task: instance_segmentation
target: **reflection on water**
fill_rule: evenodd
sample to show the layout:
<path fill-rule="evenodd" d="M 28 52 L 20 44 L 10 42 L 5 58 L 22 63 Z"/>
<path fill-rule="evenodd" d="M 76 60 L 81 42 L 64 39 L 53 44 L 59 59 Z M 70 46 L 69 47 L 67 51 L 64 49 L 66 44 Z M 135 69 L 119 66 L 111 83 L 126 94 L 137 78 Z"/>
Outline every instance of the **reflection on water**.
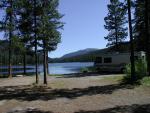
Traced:
<path fill-rule="evenodd" d="M 81 63 L 77 62 L 75 63 L 50 63 L 49 66 L 49 73 L 52 74 L 66 74 L 75 73 L 79 72 L 80 69 L 84 67 L 94 66 L 93 65 L 93 63 L 91 62 Z M 12 70 L 13 74 L 18 74 L 23 73 L 23 66 L 12 66 L 13 70 L 13 72 Z M 0 66 L 0 74 L 8 74 L 8 66 Z M 27 73 L 31 73 L 35 72 L 35 66 L 27 66 Z M 38 71 L 41 75 L 43 72 L 43 65 L 39 65 L 38 70 Z"/>
<path fill-rule="evenodd" d="M 50 63 L 49 66 L 49 73 L 52 74 L 66 74 L 75 73 L 79 72 L 80 69 L 84 67 L 94 66 L 93 65 L 93 63 L 92 62 L 88 62 L 84 63 L 77 62 L 75 63 Z M 43 68 L 41 65 L 40 70 L 42 73 Z"/>
<path fill-rule="evenodd" d="M 19 74 L 23 73 L 23 66 L 12 66 L 12 74 Z M 8 74 L 8 66 L 0 66 L 0 74 Z M 35 66 L 26 66 L 26 72 L 29 73 L 34 73 L 35 71 Z"/>

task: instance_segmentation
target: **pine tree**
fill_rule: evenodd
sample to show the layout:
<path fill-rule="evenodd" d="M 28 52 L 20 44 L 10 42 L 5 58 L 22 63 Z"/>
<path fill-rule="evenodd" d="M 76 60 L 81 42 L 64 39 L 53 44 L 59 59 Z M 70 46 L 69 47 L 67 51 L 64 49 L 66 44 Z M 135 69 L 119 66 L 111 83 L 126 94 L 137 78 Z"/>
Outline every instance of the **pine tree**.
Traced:
<path fill-rule="evenodd" d="M 5 15 L 4 19 L 0 22 L 2 27 L 1 26 L 1 30 L 5 32 L 5 36 L 8 38 L 9 42 L 9 66 L 8 71 L 10 79 L 12 76 L 12 49 L 13 51 L 12 45 L 12 41 L 15 36 L 14 33 L 15 29 L 16 31 L 15 25 L 15 21 L 16 17 L 15 12 L 15 1 L 13 0 L 1 0 L 0 3 L 0 8 L 4 10 L 6 14 Z"/>
<path fill-rule="evenodd" d="M 150 31 L 150 10 L 149 6 L 150 8 L 150 4 L 149 0 L 145 0 L 145 28 L 146 40 L 145 38 L 146 44 L 146 49 L 147 63 L 147 68 L 148 76 L 150 76 L 150 33 L 149 35 Z"/>
<path fill-rule="evenodd" d="M 44 60 L 43 62 L 44 66 L 44 83 L 47 84 L 47 79 L 46 79 L 48 67 L 47 65 L 48 63 L 48 52 L 51 51 L 55 50 L 57 48 L 57 44 L 60 43 L 61 36 L 60 29 L 64 28 L 63 27 L 63 23 L 59 20 L 64 16 L 60 14 L 58 10 L 59 0 L 44 0 L 46 1 L 40 0 L 2 0 L 4 1 L 0 1 L 0 7 L 3 8 L 5 4 L 6 13 L 6 17 L 4 22 L 0 22 L 0 26 L 2 30 L 8 31 L 9 37 L 10 46 L 9 50 L 10 54 L 9 56 L 11 56 L 11 53 L 12 47 L 17 48 L 18 48 L 22 55 L 24 60 L 24 75 L 26 72 L 26 55 L 28 51 L 29 50 L 33 50 L 34 47 L 35 49 L 35 54 L 36 74 L 36 83 L 38 83 L 38 73 L 37 66 L 38 48 L 43 48 Z M 15 41 L 16 45 L 11 46 Z M 15 35 L 14 36 L 13 31 L 15 31 Z M 11 57 L 10 58 L 10 63 L 11 61 Z M 14 20 L 14 16 L 15 14 L 15 18 Z M 12 39 L 13 36 L 13 41 Z"/>
<path fill-rule="evenodd" d="M 37 48 L 38 45 L 37 42 L 38 44 L 37 39 L 37 12 L 39 11 L 36 11 L 40 9 L 37 8 L 37 0 L 33 0 L 34 4 L 33 2 L 33 11 L 34 9 L 33 14 L 34 20 L 33 18 L 34 22 L 34 36 L 35 44 L 34 42 L 35 46 L 35 62 L 36 76 L 36 83 L 40 82 L 39 81 L 38 72 L 38 61 Z"/>
<path fill-rule="evenodd" d="M 134 36 L 137 47 L 137 49 L 141 51 L 145 51 L 146 49 L 146 45 L 145 47 L 146 43 L 146 39 L 145 26 L 146 28 L 145 24 L 146 26 L 145 21 L 145 1 L 141 0 L 136 0 L 135 3 L 135 7 L 134 18 L 134 22 L 135 24 L 133 30 L 134 32 Z"/>
<path fill-rule="evenodd" d="M 109 32 L 108 36 L 104 38 L 107 40 L 108 40 L 108 42 L 107 46 L 115 46 L 116 48 L 117 49 L 118 49 L 118 45 L 119 43 L 124 41 L 126 39 L 127 35 L 127 27 L 125 25 L 126 21 L 127 23 L 126 14 L 126 10 L 124 8 L 124 4 L 122 3 L 118 0 L 110 0 L 110 4 L 106 7 L 108 7 L 108 11 L 109 11 L 107 15 L 104 19 L 106 24 L 104 25 L 105 29 L 107 29 Z"/>
<path fill-rule="evenodd" d="M 131 0 L 127 0 L 128 17 L 129 27 L 130 37 L 130 45 L 131 59 L 130 57 L 131 61 L 131 82 L 133 83 L 135 80 L 135 62 L 134 53 L 134 49 L 133 36 L 133 30 L 132 23 L 131 10 Z"/>
<path fill-rule="evenodd" d="M 148 72 L 150 73 L 150 49 L 149 51 L 150 47 L 150 41 L 149 37 L 150 27 L 149 29 L 150 23 L 149 24 L 150 18 L 150 8 L 149 10 L 150 4 L 148 0 L 136 0 L 135 3 L 135 14 L 134 12 L 135 17 L 134 22 L 135 22 L 134 29 L 134 36 L 137 43 L 138 50 L 142 51 L 146 51 L 147 61 Z"/>
<path fill-rule="evenodd" d="M 25 74 L 26 60 L 25 62 L 26 58 L 25 60 L 26 54 L 28 49 L 33 48 L 35 49 L 35 67 L 36 79 L 36 83 L 40 82 L 39 81 L 38 74 L 38 60 L 37 56 L 38 57 L 37 53 L 38 49 L 37 51 L 38 43 L 37 30 L 38 28 L 37 23 L 37 19 L 39 15 L 40 8 L 38 8 L 39 6 L 39 0 L 37 3 L 37 0 L 19 0 L 17 1 L 18 11 L 17 9 L 18 13 L 18 27 L 20 32 L 22 43 L 23 41 L 25 50 L 23 54 L 24 58 L 24 72 Z"/>
<path fill-rule="evenodd" d="M 21 52 L 23 57 L 24 74 L 25 76 L 26 74 L 26 57 L 29 50 L 30 52 L 33 46 L 31 42 L 32 42 L 33 38 L 31 36 L 32 32 L 33 34 L 33 29 L 32 24 L 33 26 L 32 17 L 32 6 L 30 1 L 22 0 L 16 0 L 17 7 L 16 8 L 17 10 L 16 11 L 18 16 L 17 20 L 17 24 L 16 25 L 18 29 L 19 33 L 19 37 L 23 45 L 23 48 Z"/>
<path fill-rule="evenodd" d="M 41 25 L 39 31 L 38 37 L 39 35 L 39 37 L 42 41 L 41 47 L 43 48 L 43 52 L 44 58 L 43 62 L 44 70 L 44 84 L 47 84 L 47 76 L 48 68 L 47 63 L 48 65 L 48 60 L 47 55 L 48 51 L 51 51 L 56 49 L 57 45 L 60 41 L 61 35 L 59 29 L 62 29 L 63 25 L 63 23 L 59 21 L 62 17 L 62 15 L 58 12 L 57 7 L 58 9 L 59 1 L 57 0 L 48 0 L 46 1 L 42 1 L 42 12 L 43 12 L 41 16 Z"/>

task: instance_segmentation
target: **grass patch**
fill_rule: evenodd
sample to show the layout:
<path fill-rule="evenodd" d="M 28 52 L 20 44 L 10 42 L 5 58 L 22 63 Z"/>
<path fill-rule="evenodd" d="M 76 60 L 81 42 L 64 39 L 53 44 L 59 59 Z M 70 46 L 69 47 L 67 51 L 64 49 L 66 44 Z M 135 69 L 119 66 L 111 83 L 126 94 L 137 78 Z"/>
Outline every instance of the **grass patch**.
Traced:
<path fill-rule="evenodd" d="M 108 77 L 104 77 L 102 80 L 102 81 L 114 83 L 121 83 L 121 82 L 124 77 L 125 76 L 110 76 Z"/>
<path fill-rule="evenodd" d="M 146 76 L 140 79 L 135 80 L 137 81 L 131 82 L 130 77 L 129 79 L 127 75 L 127 77 L 123 77 L 121 81 L 121 83 L 126 84 L 138 85 L 145 86 L 150 86 L 150 77 L 148 77 Z"/>
<path fill-rule="evenodd" d="M 55 77 L 60 76 L 65 76 L 61 74 L 50 74 L 47 76 L 57 76 Z"/>
<path fill-rule="evenodd" d="M 53 88 L 64 88 L 66 84 L 66 83 L 62 81 L 58 81 L 54 82 L 47 85 Z"/>
<path fill-rule="evenodd" d="M 120 82 L 120 80 L 121 82 L 124 76 L 111 76 L 109 77 L 104 77 L 103 80 L 116 81 Z"/>
<path fill-rule="evenodd" d="M 142 78 L 145 78 L 147 75 L 147 64 L 145 60 L 144 59 L 140 59 L 136 61 L 135 64 L 135 74 L 134 81 L 132 80 L 131 71 L 131 64 L 127 64 L 125 70 L 126 77 L 125 75 L 122 81 L 123 82 L 126 84 L 140 84 L 140 81 L 144 79 Z"/>
<path fill-rule="evenodd" d="M 131 80 L 131 76 L 125 75 L 127 76 L 124 76 L 121 82 L 121 83 L 126 84 L 138 85 L 149 86 L 150 86 L 150 77 L 147 76 L 139 77 L 137 75 L 135 81 L 133 81 Z"/>
<path fill-rule="evenodd" d="M 141 81 L 140 79 L 140 84 L 144 86 L 150 86 L 150 77 L 144 77 Z"/>
<path fill-rule="evenodd" d="M 110 77 L 105 77 L 99 81 L 114 82 L 112 83 L 126 84 L 126 85 L 131 84 L 126 81 L 125 83 L 124 78 L 126 76 L 112 76 Z M 133 84 L 133 85 L 137 85 L 146 86 L 150 87 L 150 77 L 142 77 L 144 78 L 140 79 Z"/>

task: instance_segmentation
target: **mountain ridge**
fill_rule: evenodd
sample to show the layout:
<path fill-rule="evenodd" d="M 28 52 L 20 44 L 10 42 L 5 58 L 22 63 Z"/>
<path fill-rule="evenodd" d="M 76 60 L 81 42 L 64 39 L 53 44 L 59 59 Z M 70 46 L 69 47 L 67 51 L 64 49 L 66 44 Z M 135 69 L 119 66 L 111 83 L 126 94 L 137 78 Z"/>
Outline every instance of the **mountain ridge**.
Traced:
<path fill-rule="evenodd" d="M 84 49 L 73 52 L 66 54 L 59 58 L 68 58 L 77 56 L 87 54 L 91 52 L 93 52 L 97 50 L 98 50 L 100 49 L 92 48 L 86 48 L 88 49 Z"/>
<path fill-rule="evenodd" d="M 116 46 L 107 47 L 102 49 L 98 49 L 87 52 L 84 52 L 84 50 L 89 50 L 87 49 L 77 51 L 77 53 L 80 52 L 78 53 L 82 53 L 81 54 L 77 54 L 74 56 L 71 56 L 73 54 L 74 55 L 74 51 L 73 53 L 71 53 L 71 55 L 69 53 L 69 58 L 67 53 L 66 55 L 65 55 L 59 58 L 55 58 L 50 61 L 53 62 L 59 62 L 57 63 L 61 62 L 59 63 L 63 62 L 61 63 L 66 62 L 94 62 L 96 57 L 102 54 L 109 53 L 109 52 L 129 52 L 130 48 L 130 43 L 128 42 L 122 42 L 124 43 L 120 43 L 118 46 L 118 47 L 117 51 L 116 50 Z M 137 50 L 136 47 L 135 50 Z"/>

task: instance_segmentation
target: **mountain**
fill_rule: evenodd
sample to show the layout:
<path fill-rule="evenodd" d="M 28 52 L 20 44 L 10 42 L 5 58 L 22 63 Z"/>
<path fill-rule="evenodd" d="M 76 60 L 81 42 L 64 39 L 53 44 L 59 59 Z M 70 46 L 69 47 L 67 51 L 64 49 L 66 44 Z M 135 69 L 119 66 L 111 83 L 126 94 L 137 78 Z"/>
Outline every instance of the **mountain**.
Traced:
<path fill-rule="evenodd" d="M 88 49 L 82 50 L 68 54 L 67 54 L 60 58 L 51 59 L 50 62 L 91 62 L 95 61 L 95 58 L 100 55 L 105 53 L 116 52 L 116 47 L 114 46 L 110 46 L 112 47 L 108 47 L 103 49 Z M 122 42 L 124 43 L 120 43 L 118 46 L 117 52 L 129 52 L 130 48 L 130 43 L 128 42 Z M 135 47 L 135 51 L 139 51 L 141 50 L 138 50 L 136 46 Z"/>
<path fill-rule="evenodd" d="M 87 54 L 91 52 L 93 52 L 99 49 L 91 48 L 86 48 L 88 49 L 81 50 L 67 54 L 61 57 L 62 59 L 66 58 L 75 57 L 81 55 Z"/>

